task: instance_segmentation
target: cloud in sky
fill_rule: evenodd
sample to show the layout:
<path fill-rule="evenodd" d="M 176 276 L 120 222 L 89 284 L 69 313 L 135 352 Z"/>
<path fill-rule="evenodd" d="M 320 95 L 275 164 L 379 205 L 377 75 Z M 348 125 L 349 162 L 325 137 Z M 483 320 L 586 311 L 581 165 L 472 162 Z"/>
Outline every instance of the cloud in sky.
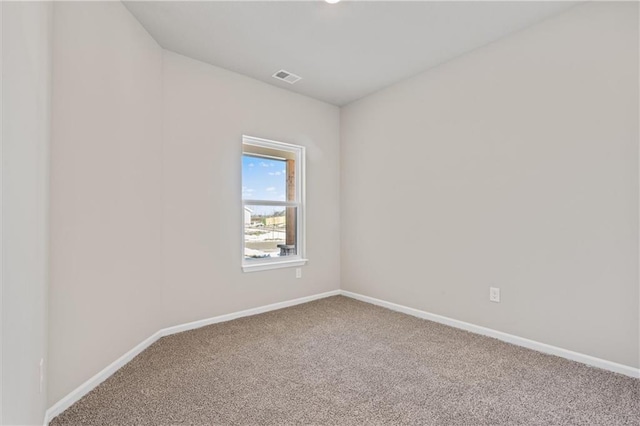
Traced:
<path fill-rule="evenodd" d="M 247 155 L 243 155 L 242 164 L 242 199 L 252 202 L 259 200 L 282 201 L 287 199 L 280 194 L 286 193 L 286 166 L 283 161 L 259 158 L 254 157 Z"/>
<path fill-rule="evenodd" d="M 253 196 L 253 192 L 255 192 L 255 190 L 254 189 L 243 186 L 242 189 L 242 196 L 245 198 L 249 198 Z"/>

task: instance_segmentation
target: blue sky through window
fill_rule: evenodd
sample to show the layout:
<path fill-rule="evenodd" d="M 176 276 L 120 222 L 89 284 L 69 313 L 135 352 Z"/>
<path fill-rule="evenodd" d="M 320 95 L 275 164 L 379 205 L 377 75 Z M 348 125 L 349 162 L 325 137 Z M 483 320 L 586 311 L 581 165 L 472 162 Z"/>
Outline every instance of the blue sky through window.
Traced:
<path fill-rule="evenodd" d="M 286 161 L 253 156 L 244 154 L 242 160 L 242 196 L 244 200 L 255 200 L 286 201 Z"/>

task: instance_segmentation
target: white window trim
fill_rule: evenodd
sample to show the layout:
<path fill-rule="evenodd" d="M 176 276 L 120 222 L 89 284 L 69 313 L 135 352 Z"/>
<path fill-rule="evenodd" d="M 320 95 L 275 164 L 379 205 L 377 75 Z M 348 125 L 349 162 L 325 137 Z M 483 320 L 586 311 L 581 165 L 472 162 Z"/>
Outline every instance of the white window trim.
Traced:
<path fill-rule="evenodd" d="M 242 208 L 241 247 L 242 251 L 241 255 L 243 272 L 252 272 L 284 268 L 297 267 L 305 265 L 308 260 L 305 258 L 306 250 L 306 208 L 305 189 L 306 185 L 305 172 L 306 151 L 304 146 L 296 145 L 244 135 L 242 141 L 243 146 L 242 153 L 244 156 L 244 145 L 248 145 L 295 153 L 296 157 L 296 178 L 298 185 L 296 184 L 297 202 L 291 204 L 297 206 L 297 255 L 284 257 L 282 261 L 280 258 L 274 258 L 258 259 L 250 261 L 245 260 L 244 245 L 244 208 L 253 204 L 268 205 L 287 205 L 287 202 L 272 202 L 261 200 L 247 200 L 241 199 Z"/>

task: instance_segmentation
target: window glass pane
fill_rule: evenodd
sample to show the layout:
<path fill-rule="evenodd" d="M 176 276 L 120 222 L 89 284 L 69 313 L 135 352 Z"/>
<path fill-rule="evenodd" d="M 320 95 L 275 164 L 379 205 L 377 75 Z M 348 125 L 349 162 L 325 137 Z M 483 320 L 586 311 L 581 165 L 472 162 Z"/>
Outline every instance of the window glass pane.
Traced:
<path fill-rule="evenodd" d="M 243 200 L 287 201 L 287 161 L 244 154 L 242 165 L 242 196 Z"/>
<path fill-rule="evenodd" d="M 283 257 L 295 255 L 297 251 L 296 220 L 297 207 L 250 205 L 244 207 L 244 256 L 246 260 Z"/>

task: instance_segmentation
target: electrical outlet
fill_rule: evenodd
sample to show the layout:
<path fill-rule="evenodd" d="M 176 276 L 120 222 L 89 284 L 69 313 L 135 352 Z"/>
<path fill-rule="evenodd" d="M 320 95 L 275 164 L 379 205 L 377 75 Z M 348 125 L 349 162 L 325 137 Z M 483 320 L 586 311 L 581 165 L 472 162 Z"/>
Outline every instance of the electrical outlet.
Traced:
<path fill-rule="evenodd" d="M 298 278 L 298 279 L 302 277 L 302 269 L 300 268 L 296 268 L 296 278 Z"/>
<path fill-rule="evenodd" d="M 492 287 L 490 287 L 490 301 L 495 302 L 500 302 L 500 288 Z"/>
<path fill-rule="evenodd" d="M 44 388 L 44 358 L 41 358 L 39 365 L 39 392 L 43 394 Z"/>

